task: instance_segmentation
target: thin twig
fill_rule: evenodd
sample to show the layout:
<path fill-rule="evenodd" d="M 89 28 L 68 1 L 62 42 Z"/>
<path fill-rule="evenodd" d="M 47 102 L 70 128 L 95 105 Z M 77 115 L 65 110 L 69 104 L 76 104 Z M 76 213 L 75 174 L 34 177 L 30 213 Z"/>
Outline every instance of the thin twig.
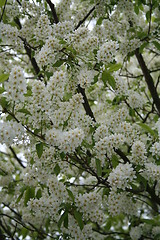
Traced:
<path fill-rule="evenodd" d="M 96 8 L 97 5 L 98 7 L 99 3 L 96 4 L 96 5 L 91 8 L 91 9 L 85 16 L 82 20 L 80 20 L 76 27 L 75 26 L 74 30 L 77 30 L 86 20 Z"/>

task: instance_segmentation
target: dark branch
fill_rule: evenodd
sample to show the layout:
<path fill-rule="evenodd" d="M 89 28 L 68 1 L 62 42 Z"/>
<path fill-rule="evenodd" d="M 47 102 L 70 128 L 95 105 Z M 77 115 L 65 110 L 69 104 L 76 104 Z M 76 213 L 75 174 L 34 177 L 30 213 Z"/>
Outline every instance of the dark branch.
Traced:
<path fill-rule="evenodd" d="M 46 1 L 50 7 L 50 8 L 52 12 L 53 17 L 56 24 L 60 21 L 59 20 L 55 9 L 55 5 L 49 0 L 46 0 Z"/>
<path fill-rule="evenodd" d="M 121 158 L 122 159 L 124 160 L 124 163 L 130 162 L 126 155 L 119 149 L 114 149 L 114 150 Z"/>
<path fill-rule="evenodd" d="M 151 95 L 154 103 L 155 103 L 157 109 L 160 116 L 160 99 L 157 92 L 155 85 L 154 87 L 154 82 L 152 76 L 151 76 L 149 71 L 144 61 L 143 57 L 141 53 L 139 53 L 139 49 L 136 49 L 135 54 L 140 66 L 144 76 L 146 82 Z"/>
<path fill-rule="evenodd" d="M 85 89 L 80 87 L 80 85 L 78 85 L 78 92 L 82 94 L 84 102 L 83 105 L 86 112 L 86 114 L 90 116 L 95 123 L 96 121 L 94 115 L 92 111 L 88 102 L 88 100 L 85 93 Z"/>
<path fill-rule="evenodd" d="M 38 74 L 40 73 L 40 69 L 37 63 L 35 58 L 33 57 L 32 56 L 32 51 L 30 46 L 27 42 L 26 39 L 25 39 L 21 37 L 18 37 L 23 41 L 24 47 L 29 58 L 33 68 L 36 74 L 38 75 L 39 79 L 43 78 L 42 74 Z M 20 30 L 22 28 L 21 24 L 18 18 L 15 18 L 14 20 L 18 26 Z"/>
<path fill-rule="evenodd" d="M 21 159 L 19 159 L 14 150 L 11 146 L 9 148 L 11 151 L 14 157 L 20 165 L 21 167 L 25 168 L 25 167 L 22 163 Z"/>
<path fill-rule="evenodd" d="M 86 15 L 83 19 L 79 21 L 79 22 L 75 28 L 74 30 L 77 30 L 85 21 L 95 9 L 97 4 L 98 6 L 99 4 L 98 2 L 96 5 L 92 7 L 92 8 Z"/>

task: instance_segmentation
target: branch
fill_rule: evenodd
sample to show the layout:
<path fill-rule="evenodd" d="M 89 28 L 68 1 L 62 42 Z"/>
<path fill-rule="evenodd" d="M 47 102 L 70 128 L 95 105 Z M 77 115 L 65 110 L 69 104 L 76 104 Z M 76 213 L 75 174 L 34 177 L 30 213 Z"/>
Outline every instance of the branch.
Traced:
<path fill-rule="evenodd" d="M 138 61 L 144 76 L 146 82 L 151 95 L 154 102 L 158 111 L 159 116 L 160 114 L 160 99 L 158 95 L 158 93 L 155 86 L 154 87 L 154 82 L 152 76 L 151 76 L 149 71 L 144 61 L 143 57 L 141 53 L 139 53 L 139 49 L 136 49 L 135 52 L 136 57 Z"/>
<path fill-rule="evenodd" d="M 114 149 L 114 151 L 124 160 L 124 164 L 125 163 L 129 162 L 130 164 L 130 162 L 126 155 L 119 149 Z"/>
<path fill-rule="evenodd" d="M 96 4 L 96 5 L 92 7 L 92 8 L 86 15 L 82 20 L 81 19 L 77 25 L 74 30 L 77 30 L 85 21 L 95 9 L 97 5 L 98 7 L 99 3 Z"/>
<path fill-rule="evenodd" d="M 29 44 L 26 40 L 26 39 L 23 38 L 19 36 L 19 38 L 23 41 L 24 47 L 29 58 L 33 68 L 35 72 L 39 77 L 39 79 L 43 78 L 42 74 L 38 74 L 40 73 L 40 69 L 37 63 L 35 58 L 33 56 L 32 58 L 32 53 L 31 48 Z M 15 23 L 19 26 L 19 29 L 22 29 L 22 26 L 18 18 L 16 18 L 14 19 Z"/>
<path fill-rule="evenodd" d="M 50 7 L 50 8 L 52 12 L 53 17 L 56 24 L 60 21 L 59 20 L 55 9 L 55 5 L 49 0 L 46 0 L 46 1 Z"/>
<path fill-rule="evenodd" d="M 84 108 L 86 112 L 86 114 L 90 116 L 94 122 L 96 122 L 95 118 L 90 106 L 87 98 L 85 93 L 85 89 L 80 87 L 80 85 L 78 85 L 78 92 L 82 94 L 84 102 L 83 103 Z"/>
<path fill-rule="evenodd" d="M 14 150 L 11 146 L 9 148 L 11 151 L 15 159 L 16 159 L 20 166 L 23 166 L 21 167 L 26 168 L 22 163 L 21 159 L 19 159 Z"/>
<path fill-rule="evenodd" d="M 31 129 L 30 129 L 25 125 L 21 123 L 21 124 L 27 131 L 29 133 L 33 136 L 35 136 L 41 139 L 41 140 L 45 140 L 44 137 L 33 132 L 32 131 Z M 16 120 L 16 122 L 20 123 L 20 122 L 14 114 L 5 108 L 3 110 L 4 113 L 7 113 L 11 116 Z"/>

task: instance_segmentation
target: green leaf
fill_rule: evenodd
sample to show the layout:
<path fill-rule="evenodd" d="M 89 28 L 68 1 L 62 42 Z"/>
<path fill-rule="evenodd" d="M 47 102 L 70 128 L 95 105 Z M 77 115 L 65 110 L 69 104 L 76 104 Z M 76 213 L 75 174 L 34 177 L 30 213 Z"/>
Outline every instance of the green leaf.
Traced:
<path fill-rule="evenodd" d="M 0 87 L 0 93 L 1 95 L 4 91 L 5 93 L 5 89 L 2 87 Z"/>
<path fill-rule="evenodd" d="M 148 12 L 147 10 L 146 17 L 147 22 L 150 22 L 151 18 L 151 14 L 150 9 Z"/>
<path fill-rule="evenodd" d="M 139 174 L 137 174 L 137 180 L 143 185 L 146 190 L 147 187 L 147 181 L 144 177 Z"/>
<path fill-rule="evenodd" d="M 119 63 L 117 64 L 112 64 L 109 68 L 109 72 L 111 72 L 118 71 L 122 66 L 123 65 Z M 112 76 L 111 75 L 111 77 L 112 77 Z"/>
<path fill-rule="evenodd" d="M 141 53 L 143 53 L 143 49 L 147 46 L 148 46 L 149 43 L 147 42 L 145 42 L 140 46 L 139 51 Z"/>
<path fill-rule="evenodd" d="M 39 158 L 42 156 L 43 150 L 43 143 L 41 142 L 37 144 L 36 143 L 36 148 L 37 154 Z"/>
<path fill-rule="evenodd" d="M 58 60 L 57 62 L 53 64 L 53 67 L 60 67 L 64 62 L 64 60 Z"/>
<path fill-rule="evenodd" d="M 60 168 L 58 164 L 57 163 L 54 169 L 55 174 L 58 175 L 60 172 Z"/>
<path fill-rule="evenodd" d="M 135 117 L 135 110 L 133 108 L 129 108 L 129 114 L 131 117 Z"/>
<path fill-rule="evenodd" d="M 90 84 L 93 85 L 97 82 L 98 82 L 98 80 L 99 74 L 95 76 L 94 77 L 94 81 Z"/>
<path fill-rule="evenodd" d="M 80 228 L 82 230 L 84 226 L 84 224 L 82 220 L 82 216 L 78 211 L 74 210 L 74 216 L 77 221 Z"/>
<path fill-rule="evenodd" d="M 1 74 L 0 77 L 0 83 L 2 83 L 7 80 L 8 80 L 10 74 Z"/>
<path fill-rule="evenodd" d="M 160 51 L 160 43 L 159 43 L 156 41 L 151 42 L 154 44 L 156 48 Z"/>
<path fill-rule="evenodd" d="M 1 108 L 6 108 L 8 105 L 8 103 L 5 97 L 1 97 L 0 100 L 0 105 L 3 107 Z"/>
<path fill-rule="evenodd" d="M 59 44 L 67 44 L 67 41 L 66 41 L 62 39 L 62 40 L 59 41 Z"/>
<path fill-rule="evenodd" d="M 75 199 L 73 194 L 68 188 L 67 190 L 69 197 L 72 199 L 73 203 Z"/>
<path fill-rule="evenodd" d="M 3 7 L 5 4 L 6 0 L 0 0 L 0 7 Z"/>
<path fill-rule="evenodd" d="M 136 13 L 138 16 L 139 12 L 139 8 L 136 4 L 134 7 L 135 14 Z"/>
<path fill-rule="evenodd" d="M 24 226 L 21 230 L 21 234 L 23 238 L 24 240 L 28 234 L 28 231 Z"/>
<path fill-rule="evenodd" d="M 39 199 L 42 197 L 42 193 L 41 189 L 37 189 L 39 190 L 36 192 L 36 198 Z"/>
<path fill-rule="evenodd" d="M 20 201 L 23 196 L 24 192 L 22 192 L 17 199 L 16 202 L 17 203 Z"/>
<path fill-rule="evenodd" d="M 35 197 L 35 189 L 32 187 L 27 187 L 27 190 L 25 191 L 24 204 L 26 207 L 27 205 L 27 204 L 30 199 Z"/>
<path fill-rule="evenodd" d="M 154 236 L 154 240 L 160 240 L 160 233 Z"/>
<path fill-rule="evenodd" d="M 142 219 L 142 222 L 146 223 L 150 225 L 155 225 L 155 220 L 153 219 Z M 156 225 L 157 225 L 157 224 L 156 223 Z"/>
<path fill-rule="evenodd" d="M 108 71 L 104 71 L 102 74 L 102 80 L 105 86 L 107 85 L 106 82 L 108 82 L 110 86 L 114 89 L 115 89 L 116 85 L 114 78 Z"/>
<path fill-rule="evenodd" d="M 57 224 L 58 224 L 59 229 L 60 228 L 62 224 L 63 221 L 64 223 L 65 218 L 68 218 L 68 211 L 65 211 L 61 216 Z"/>
<path fill-rule="evenodd" d="M 147 125 L 143 123 L 138 123 L 139 126 L 144 130 L 149 133 L 153 136 L 155 137 L 159 137 L 158 136 L 157 132 L 153 130 Z"/>
<path fill-rule="evenodd" d="M 96 163 L 97 175 L 100 176 L 102 175 L 102 170 L 101 163 L 99 159 L 96 159 Z"/>
<path fill-rule="evenodd" d="M 104 18 L 102 17 L 100 17 L 97 21 L 96 25 L 101 25 Z"/>
<path fill-rule="evenodd" d="M 113 153 L 112 160 L 112 164 L 115 169 L 119 163 L 119 161 L 117 155 L 114 155 Z"/>
<path fill-rule="evenodd" d="M 64 219 L 64 227 L 67 228 L 68 228 L 68 213 Z"/>
<path fill-rule="evenodd" d="M 27 89 L 27 93 L 23 95 L 27 97 L 29 96 L 32 96 L 32 92 L 30 88 L 28 86 Z"/>
<path fill-rule="evenodd" d="M 32 115 L 27 109 L 23 108 L 21 110 L 20 108 L 17 112 L 25 113 L 25 115 Z"/>

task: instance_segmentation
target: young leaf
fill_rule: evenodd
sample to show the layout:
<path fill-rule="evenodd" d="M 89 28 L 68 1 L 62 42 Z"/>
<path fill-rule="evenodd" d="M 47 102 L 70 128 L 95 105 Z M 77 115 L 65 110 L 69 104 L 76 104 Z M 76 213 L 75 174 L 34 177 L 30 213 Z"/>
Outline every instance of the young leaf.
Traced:
<path fill-rule="evenodd" d="M 83 229 L 84 225 L 82 218 L 82 216 L 78 211 L 74 210 L 74 216 L 77 221 L 79 226 L 81 230 Z"/>
<path fill-rule="evenodd" d="M 1 95 L 4 91 L 5 93 L 5 89 L 2 87 L 0 87 L 0 93 Z"/>
<path fill-rule="evenodd" d="M 1 97 L 0 100 L 0 105 L 3 107 L 1 108 L 6 108 L 8 105 L 8 103 L 5 97 Z"/>
<path fill-rule="evenodd" d="M 38 189 L 37 193 L 36 194 L 36 198 L 39 199 L 42 197 L 42 193 L 41 189 Z"/>
<path fill-rule="evenodd" d="M 55 174 L 58 175 L 60 172 L 60 168 L 58 164 L 57 163 L 54 169 Z"/>
<path fill-rule="evenodd" d="M 100 176 L 102 175 L 102 170 L 101 163 L 99 159 L 96 159 L 96 165 L 97 171 L 97 175 Z"/>
<path fill-rule="evenodd" d="M 37 144 L 36 145 L 36 149 L 38 157 L 41 158 L 41 157 L 43 153 L 43 143 L 41 142 Z"/>
<path fill-rule="evenodd" d="M 159 43 L 156 41 L 151 42 L 154 44 L 156 48 L 160 51 L 160 43 Z"/>
<path fill-rule="evenodd" d="M 10 74 L 1 74 L 0 77 L 0 83 L 2 83 L 7 80 L 8 80 Z"/>
<path fill-rule="evenodd" d="M 61 216 L 58 222 L 58 227 L 60 228 L 62 224 L 63 221 L 64 223 L 65 218 L 68 218 L 68 211 L 65 211 Z"/>
<path fill-rule="evenodd" d="M 119 63 L 117 64 L 112 64 L 109 68 L 109 72 L 119 71 L 118 70 L 123 66 Z"/>
<path fill-rule="evenodd" d="M 5 4 L 6 0 L 0 0 L 0 7 L 3 7 Z"/>
<path fill-rule="evenodd" d="M 110 86 L 114 89 L 115 89 L 116 85 L 114 77 L 107 71 L 103 71 L 102 76 L 102 80 L 105 86 L 107 85 L 106 82 L 108 82 Z"/>
<path fill-rule="evenodd" d="M 20 112 L 25 114 L 26 115 L 32 115 L 27 109 L 23 108 L 21 109 L 20 109 L 16 112 Z"/>
<path fill-rule="evenodd" d="M 138 123 L 139 126 L 141 126 L 141 128 L 152 135 L 152 136 L 157 137 L 158 137 L 158 134 L 152 129 L 147 125 L 143 123 Z"/>
<path fill-rule="evenodd" d="M 35 189 L 32 187 L 28 187 L 25 193 L 24 201 L 24 205 L 27 206 L 27 204 L 30 199 L 35 197 Z"/>
<path fill-rule="evenodd" d="M 73 202 L 74 200 L 74 196 L 72 192 L 68 189 L 67 190 L 69 196 L 72 200 Z"/>

